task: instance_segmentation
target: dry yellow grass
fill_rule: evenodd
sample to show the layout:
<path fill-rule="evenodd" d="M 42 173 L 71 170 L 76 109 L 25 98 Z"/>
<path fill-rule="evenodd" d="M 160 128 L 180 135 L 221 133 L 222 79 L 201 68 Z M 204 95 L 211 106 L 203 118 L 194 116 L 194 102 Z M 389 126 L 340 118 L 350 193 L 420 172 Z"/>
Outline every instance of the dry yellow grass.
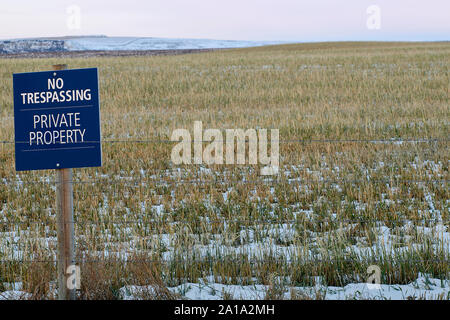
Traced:
<path fill-rule="evenodd" d="M 381 266 L 385 283 L 403 283 L 414 280 L 419 272 L 448 279 L 449 243 L 439 239 L 437 224 L 449 228 L 448 172 L 449 160 L 449 43 L 325 43 L 289 45 L 229 50 L 182 56 L 68 59 L 0 59 L 0 141 L 13 141 L 12 73 L 49 70 L 52 64 L 67 63 L 70 68 L 98 67 L 100 77 L 104 167 L 75 170 L 75 188 L 75 210 L 78 251 L 96 260 L 108 255 L 147 254 L 150 260 L 162 260 L 161 271 L 168 286 L 212 275 L 220 283 L 271 283 L 272 274 L 288 276 L 293 284 L 311 284 L 312 276 L 322 276 L 330 286 L 365 280 L 367 266 L 375 262 Z M 0 260 L 31 260 L 36 254 L 54 256 L 55 222 L 53 173 L 49 171 L 16 174 L 14 170 L 14 145 L 4 142 L 0 147 L 0 210 Z M 276 128 L 280 130 L 281 173 L 276 181 L 265 181 L 247 166 L 174 166 L 170 160 L 171 143 L 166 142 L 175 128 L 192 129 L 195 120 L 202 120 L 204 128 Z M 0 282 L 24 279 L 24 263 L 0 262 Z M 375 248 L 372 256 L 359 255 L 352 247 Z M 255 244 L 267 248 L 279 248 L 283 254 L 249 249 Z M 428 139 L 424 142 L 375 142 L 390 139 Z M 380 226 L 390 229 L 387 245 Z M 191 181 L 200 177 L 209 182 L 198 184 Z M 163 205 L 161 214 L 154 208 Z M 262 256 L 265 261 L 251 261 Z M 143 144 L 134 140 L 149 140 Z"/>

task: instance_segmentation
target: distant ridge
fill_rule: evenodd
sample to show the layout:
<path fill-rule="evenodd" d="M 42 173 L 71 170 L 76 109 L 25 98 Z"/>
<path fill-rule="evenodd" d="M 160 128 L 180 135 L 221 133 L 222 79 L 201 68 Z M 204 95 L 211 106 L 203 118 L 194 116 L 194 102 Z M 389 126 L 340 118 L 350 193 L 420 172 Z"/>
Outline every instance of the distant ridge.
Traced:
<path fill-rule="evenodd" d="M 25 40 L 6 40 L 0 41 L 0 54 L 30 53 L 41 52 L 60 52 L 65 51 L 65 40 L 55 40 L 33 39 L 27 39 Z"/>
<path fill-rule="evenodd" d="M 125 50 L 129 51 L 152 50 L 170 50 L 213 49 L 251 47 L 274 44 L 281 44 L 287 42 L 251 41 L 225 40 L 201 39 L 183 39 L 140 37 L 108 37 L 104 35 L 94 35 L 90 36 L 75 36 L 53 37 L 30 38 L 3 40 L 0 41 L 0 54 L 12 54 L 25 53 L 48 52 L 83 51 L 118 51 Z"/>

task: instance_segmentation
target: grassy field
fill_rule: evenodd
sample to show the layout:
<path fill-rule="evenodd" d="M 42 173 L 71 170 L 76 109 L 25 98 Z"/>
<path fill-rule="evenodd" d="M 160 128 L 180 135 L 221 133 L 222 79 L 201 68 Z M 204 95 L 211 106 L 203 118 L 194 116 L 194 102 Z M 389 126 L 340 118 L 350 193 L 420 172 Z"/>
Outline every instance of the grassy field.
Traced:
<path fill-rule="evenodd" d="M 449 197 L 449 63 L 450 47 L 448 43 L 327 43 L 288 45 L 228 50 L 177 56 L 75 58 L 71 59 L 0 59 L 0 267 L 0 294 L 17 284 L 33 298 L 53 298 L 56 252 L 55 177 L 52 171 L 17 173 L 14 168 L 12 73 L 50 70 L 53 64 L 66 63 L 72 68 L 95 67 L 99 68 L 104 167 L 74 170 L 74 204 L 77 254 L 82 276 L 80 296 L 87 299 L 122 298 L 125 288 L 141 288 L 135 297 L 164 299 L 185 296 L 186 284 L 224 285 L 221 298 L 240 298 L 227 289 L 237 286 L 258 286 L 267 298 L 327 298 L 323 292 L 306 293 L 300 289 L 321 283 L 325 287 L 342 287 L 352 283 L 366 282 L 368 265 L 380 266 L 382 284 L 399 285 L 411 283 L 421 275 L 448 282 L 443 294 L 431 298 L 449 299 L 450 220 Z M 205 128 L 271 128 L 280 130 L 280 173 L 272 177 L 259 176 L 258 166 L 242 165 L 173 165 L 170 156 L 174 144 L 168 141 L 173 130 L 184 127 L 192 132 L 193 122 L 199 120 Z M 430 298 L 419 294 L 411 298 Z"/>

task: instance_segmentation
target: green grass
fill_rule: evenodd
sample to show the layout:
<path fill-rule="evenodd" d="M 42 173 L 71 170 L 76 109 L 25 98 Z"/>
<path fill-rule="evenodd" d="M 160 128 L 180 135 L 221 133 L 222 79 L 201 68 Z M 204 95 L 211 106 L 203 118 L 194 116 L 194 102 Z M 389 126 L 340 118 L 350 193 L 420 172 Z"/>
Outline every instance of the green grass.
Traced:
<path fill-rule="evenodd" d="M 74 206 L 78 255 L 88 261 L 108 261 L 114 253 L 137 255 L 157 264 L 159 279 L 151 272 L 142 272 L 132 279 L 126 278 L 135 262 L 123 263 L 123 256 L 108 264 L 97 262 L 105 281 L 89 281 L 96 278 L 91 267 L 82 272 L 82 282 L 96 283 L 99 289 L 83 287 L 83 298 L 117 298 L 117 289 L 126 284 L 156 283 L 172 286 L 212 276 L 219 282 L 230 284 L 260 283 L 270 285 L 274 274 L 290 278 L 290 285 L 313 285 L 314 276 L 322 276 L 328 286 L 342 286 L 352 282 L 365 282 L 367 266 L 377 264 L 382 270 L 383 284 L 410 283 L 421 272 L 442 279 L 449 279 L 449 243 L 439 236 L 438 222 L 449 232 L 449 147 L 448 58 L 450 47 L 449 43 L 322 43 L 261 47 L 178 56 L 66 59 L 0 59 L 0 141 L 13 141 L 12 73 L 48 70 L 56 63 L 67 63 L 70 68 L 98 67 L 100 75 L 101 107 L 104 164 L 102 168 L 76 169 L 74 191 Z M 31 293 L 40 281 L 30 280 L 29 268 L 39 268 L 30 261 L 41 255 L 54 261 L 56 250 L 56 228 L 54 174 L 50 171 L 16 173 L 14 169 L 14 144 L 0 144 L 0 220 L 12 223 L 0 223 L 0 260 L 25 260 L 25 262 L 0 262 L 0 282 L 23 281 Z M 258 176 L 258 166 L 209 166 L 210 174 L 200 171 L 200 165 L 176 166 L 170 162 L 171 143 L 166 142 L 175 128 L 185 128 L 192 131 L 195 120 L 203 120 L 203 128 L 276 128 L 280 130 L 281 173 L 274 182 Z M 433 142 L 376 143 L 368 140 L 433 139 Z M 56 280 L 55 269 L 43 274 L 48 282 Z M 151 208 L 163 204 L 161 215 Z M 40 288 L 41 297 L 49 297 L 47 290 Z M 272 287 L 268 295 L 277 296 L 276 288 Z M 49 270 L 48 263 L 40 263 L 42 269 Z M 277 248 L 282 254 L 275 253 L 269 248 Z M 146 143 L 132 142 L 148 138 Z M 199 177 L 206 182 L 193 183 Z M 126 140 L 118 144 L 109 140 Z"/>

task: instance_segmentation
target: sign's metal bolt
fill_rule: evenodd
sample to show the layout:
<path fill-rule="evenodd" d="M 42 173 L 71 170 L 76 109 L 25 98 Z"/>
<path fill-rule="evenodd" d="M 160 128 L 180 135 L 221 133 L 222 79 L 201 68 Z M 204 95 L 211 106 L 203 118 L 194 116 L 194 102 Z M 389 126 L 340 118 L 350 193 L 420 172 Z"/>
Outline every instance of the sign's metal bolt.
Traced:
<path fill-rule="evenodd" d="M 61 165 L 58 163 L 56 163 L 56 166 L 59 167 Z"/>

